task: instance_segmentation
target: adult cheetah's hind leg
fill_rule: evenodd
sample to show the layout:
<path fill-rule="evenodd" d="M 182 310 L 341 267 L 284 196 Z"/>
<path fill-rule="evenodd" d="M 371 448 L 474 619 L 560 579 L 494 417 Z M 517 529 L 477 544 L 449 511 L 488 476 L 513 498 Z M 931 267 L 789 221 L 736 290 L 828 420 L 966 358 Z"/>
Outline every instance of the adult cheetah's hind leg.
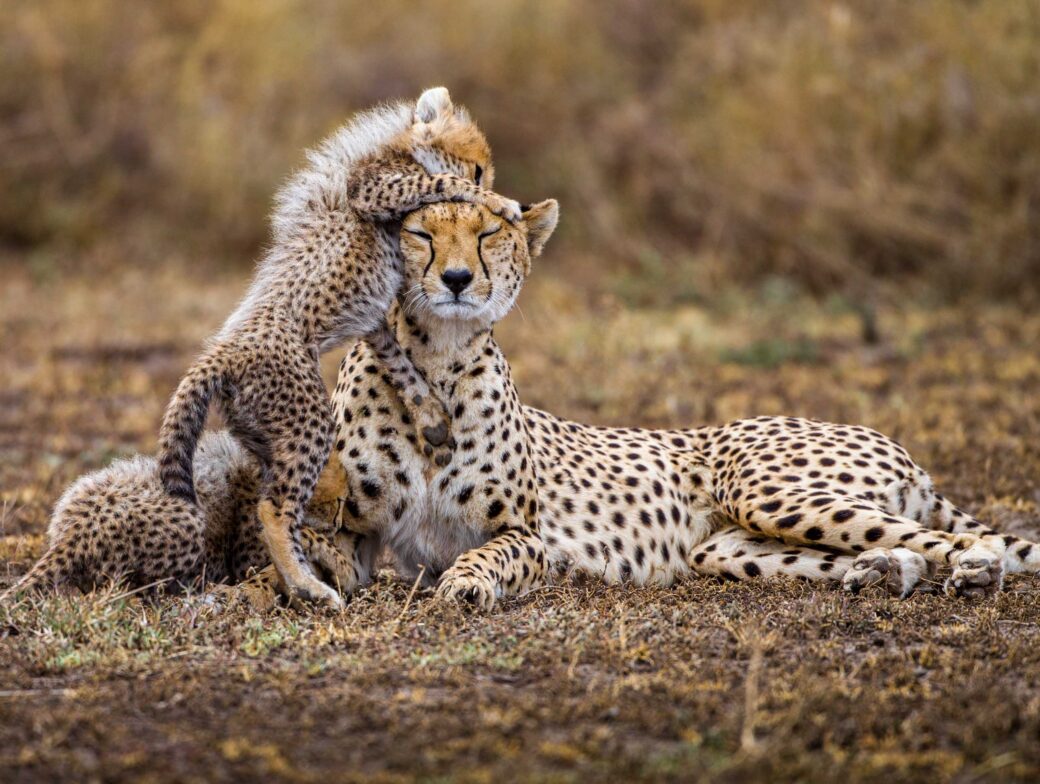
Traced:
<path fill-rule="evenodd" d="M 809 546 L 786 544 L 780 540 L 732 526 L 719 531 L 693 550 L 689 558 L 691 568 L 698 574 L 712 575 L 734 580 L 783 576 L 796 577 L 814 581 L 842 581 L 844 589 L 857 593 L 862 589 L 876 586 L 883 587 L 890 595 L 902 598 L 909 596 L 929 573 L 929 566 L 923 557 L 904 548 L 887 549 L 875 548 L 856 557 Z"/>
<path fill-rule="evenodd" d="M 902 547 L 919 554 L 929 563 L 952 566 L 954 572 L 944 587 L 948 594 L 971 597 L 993 594 L 1001 589 L 1003 580 L 1003 552 L 993 543 L 984 542 L 975 534 L 955 533 L 927 528 L 915 520 L 890 513 L 876 505 L 831 491 L 811 493 L 795 489 L 772 494 L 751 504 L 744 503 L 740 523 L 792 543 L 829 546 L 844 552 L 860 553 L 873 548 L 893 549 Z"/>
<path fill-rule="evenodd" d="M 1003 552 L 1002 566 L 1006 573 L 1040 573 L 1040 544 L 1011 535 L 996 531 L 958 508 L 946 498 L 936 493 L 933 497 L 928 522 L 932 527 L 954 533 L 969 533 L 977 536 L 984 551 Z M 958 564 L 962 572 L 967 570 L 973 559 L 967 553 Z M 964 576 L 956 570 L 950 581 L 956 583 Z M 982 552 L 983 560 L 988 552 Z"/>
<path fill-rule="evenodd" d="M 815 548 L 788 545 L 777 539 L 750 532 L 737 526 L 728 526 L 715 533 L 689 553 L 688 563 L 695 573 L 720 577 L 734 581 L 763 577 L 788 576 L 823 581 L 839 581 L 852 564 L 852 557 Z"/>

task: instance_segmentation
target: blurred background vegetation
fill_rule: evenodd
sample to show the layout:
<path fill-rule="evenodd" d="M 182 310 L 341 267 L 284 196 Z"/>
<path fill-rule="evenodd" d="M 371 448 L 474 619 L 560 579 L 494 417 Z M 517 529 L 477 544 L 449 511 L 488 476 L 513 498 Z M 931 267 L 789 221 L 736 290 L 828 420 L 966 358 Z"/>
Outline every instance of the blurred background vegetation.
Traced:
<path fill-rule="evenodd" d="M 441 82 L 471 108 L 489 134 L 498 161 L 500 190 L 524 200 L 557 196 L 565 211 L 556 268 L 595 291 L 612 291 L 628 303 L 657 306 L 710 300 L 725 285 L 837 295 L 850 302 L 909 290 L 925 301 L 980 297 L 1035 300 L 1040 281 L 1040 4 L 1034 0 L 980 2 L 869 0 L 864 2 L 693 0 L 487 0 L 350 2 L 273 0 L 181 0 L 171 3 L 106 0 L 6 0 L 0 27 L 0 167 L 0 258 L 42 272 L 152 264 L 179 258 L 197 268 L 245 269 L 267 238 L 266 214 L 273 192 L 311 146 L 355 111 Z"/>

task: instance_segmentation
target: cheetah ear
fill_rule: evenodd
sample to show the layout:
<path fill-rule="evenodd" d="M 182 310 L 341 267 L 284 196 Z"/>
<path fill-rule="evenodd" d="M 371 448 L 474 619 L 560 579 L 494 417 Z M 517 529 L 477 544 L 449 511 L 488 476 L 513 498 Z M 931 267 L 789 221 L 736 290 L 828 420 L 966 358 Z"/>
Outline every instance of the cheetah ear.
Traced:
<path fill-rule="evenodd" d="M 427 89 L 423 92 L 416 103 L 413 120 L 417 123 L 430 123 L 439 117 L 450 115 L 453 111 L 453 105 L 448 90 L 444 87 L 436 87 Z"/>
<path fill-rule="evenodd" d="M 555 199 L 548 199 L 536 204 L 522 206 L 522 218 L 527 228 L 527 238 L 530 257 L 536 257 L 540 255 L 546 243 L 555 230 L 559 215 L 559 205 Z"/>

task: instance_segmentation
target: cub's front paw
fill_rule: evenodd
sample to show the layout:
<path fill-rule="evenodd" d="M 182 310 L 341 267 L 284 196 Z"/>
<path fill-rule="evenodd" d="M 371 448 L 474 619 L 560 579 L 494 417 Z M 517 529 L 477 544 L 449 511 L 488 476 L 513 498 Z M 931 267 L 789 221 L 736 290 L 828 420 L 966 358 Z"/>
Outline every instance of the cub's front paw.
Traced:
<path fill-rule="evenodd" d="M 416 429 L 419 448 L 425 457 L 435 466 L 439 468 L 446 466 L 451 462 L 456 443 L 451 434 L 451 426 L 450 421 L 442 405 L 432 396 L 423 397 L 417 394 L 411 401 L 409 408 Z"/>
<path fill-rule="evenodd" d="M 490 611 L 494 604 L 496 596 L 495 586 L 490 580 L 468 570 L 452 568 L 443 574 L 437 588 L 437 596 L 441 599 L 472 604 L 485 611 Z"/>
<path fill-rule="evenodd" d="M 515 225 L 521 221 L 522 217 L 522 211 L 521 206 L 517 201 L 500 196 L 495 194 L 493 198 L 489 198 L 486 202 L 485 205 L 491 212 Z"/>

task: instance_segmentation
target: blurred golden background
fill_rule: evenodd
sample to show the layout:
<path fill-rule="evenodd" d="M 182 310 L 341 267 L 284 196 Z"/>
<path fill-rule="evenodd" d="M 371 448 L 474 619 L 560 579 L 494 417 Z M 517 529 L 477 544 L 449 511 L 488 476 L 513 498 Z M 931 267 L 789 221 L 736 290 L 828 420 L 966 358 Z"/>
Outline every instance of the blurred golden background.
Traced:
<path fill-rule="evenodd" d="M 0 29 L 0 590 L 42 554 L 50 510 L 72 479 L 132 452 L 153 453 L 162 410 L 193 356 L 232 309 L 266 240 L 272 194 L 313 145 L 358 110 L 441 83 L 481 121 L 496 153 L 501 191 L 523 200 L 559 197 L 562 225 L 527 282 L 520 306 L 497 330 L 524 402 L 585 423 L 678 428 L 771 413 L 868 424 L 901 441 L 957 504 L 1000 530 L 1040 539 L 1040 0 L 473 0 L 353 2 L 268 0 L 2 0 Z M 879 592 L 850 597 L 822 583 L 692 580 L 672 589 L 574 584 L 530 593 L 485 616 L 449 612 L 386 574 L 335 620 L 308 613 L 199 613 L 197 604 L 104 593 L 0 612 L 0 780 L 578 781 L 1040 781 L 1036 577 L 1013 575 L 998 598 L 972 603 L 923 594 L 900 603 Z M 333 383 L 342 348 L 324 357 L 325 380 Z"/>
<path fill-rule="evenodd" d="M 98 270 L 183 258 L 194 267 L 246 266 L 267 237 L 266 214 L 274 191 L 312 145 L 359 109 L 443 82 L 483 123 L 497 155 L 500 190 L 524 200 L 556 195 L 564 207 L 558 271 L 634 305 L 710 301 L 726 283 L 747 287 L 784 285 L 851 298 L 904 295 L 928 298 L 1036 296 L 1040 275 L 1040 7 L 1034 0 L 988 2 L 788 0 L 768 3 L 725 0 L 456 0 L 452 2 L 239 0 L 144 3 L 113 0 L 7 0 L 0 29 L 0 133 L 4 186 L 0 191 L 0 243 L 3 259 L 44 275 L 74 267 Z"/>

